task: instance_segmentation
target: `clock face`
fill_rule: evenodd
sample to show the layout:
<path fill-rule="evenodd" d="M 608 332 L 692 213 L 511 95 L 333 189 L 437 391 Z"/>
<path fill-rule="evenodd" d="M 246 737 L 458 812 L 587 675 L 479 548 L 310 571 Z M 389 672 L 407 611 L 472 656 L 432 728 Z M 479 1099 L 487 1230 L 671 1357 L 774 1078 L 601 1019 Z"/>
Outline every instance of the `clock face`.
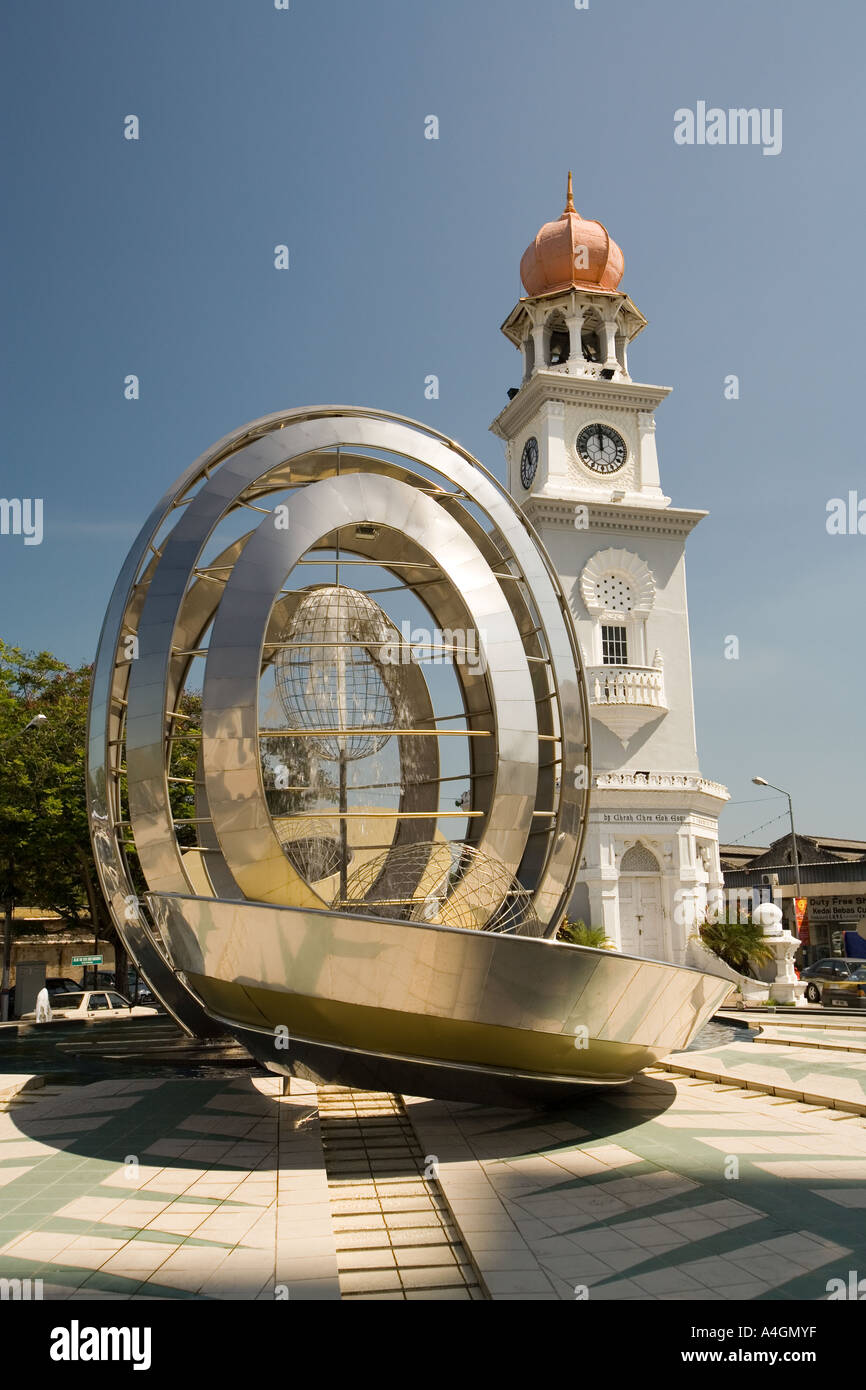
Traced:
<path fill-rule="evenodd" d="M 608 425 L 600 424 L 590 424 L 583 429 L 577 437 L 576 446 L 578 454 L 586 466 L 599 473 L 606 474 L 618 471 L 626 461 L 627 451 L 625 442 L 618 432 Z"/>
<path fill-rule="evenodd" d="M 525 443 L 521 457 L 520 474 L 522 484 L 525 490 L 530 489 L 534 480 L 537 468 L 538 458 L 538 445 L 537 440 L 533 435 Z"/>

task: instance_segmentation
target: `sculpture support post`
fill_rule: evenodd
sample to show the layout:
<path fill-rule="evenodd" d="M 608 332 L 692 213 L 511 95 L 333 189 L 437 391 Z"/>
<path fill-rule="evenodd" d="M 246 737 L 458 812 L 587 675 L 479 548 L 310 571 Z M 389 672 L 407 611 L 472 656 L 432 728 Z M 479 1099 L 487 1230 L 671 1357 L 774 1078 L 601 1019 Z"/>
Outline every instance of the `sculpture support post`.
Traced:
<path fill-rule="evenodd" d="M 339 759 L 339 800 L 340 822 L 340 897 L 342 902 L 346 902 L 347 890 L 348 841 L 346 811 L 347 813 L 347 764 L 345 748 L 341 747 Z"/>

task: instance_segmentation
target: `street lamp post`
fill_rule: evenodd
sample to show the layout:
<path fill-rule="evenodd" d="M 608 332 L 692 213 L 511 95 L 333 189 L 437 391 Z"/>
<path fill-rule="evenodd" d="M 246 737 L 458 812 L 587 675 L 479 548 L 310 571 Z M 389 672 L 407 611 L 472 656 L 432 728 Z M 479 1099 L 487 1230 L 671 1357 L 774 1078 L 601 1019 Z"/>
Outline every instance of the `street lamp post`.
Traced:
<path fill-rule="evenodd" d="M 0 977 L 0 1022 L 8 1022 L 9 1008 L 14 902 L 12 880 L 14 869 L 14 859 L 10 856 L 8 867 L 9 880 L 7 886 L 4 920 L 4 934 L 2 960 L 2 977 Z M 17 738 L 22 734 L 32 730 L 39 729 L 48 723 L 48 717 L 41 713 L 34 716 L 23 729 L 8 736 L 2 742 L 4 744 Z"/>
<path fill-rule="evenodd" d="M 755 785 L 767 787 L 777 791 L 786 796 L 788 801 L 792 841 L 792 857 L 795 879 L 796 893 L 797 899 L 803 898 L 800 877 L 800 870 L 791 794 L 760 777 L 753 777 L 752 781 Z M 796 905 L 794 915 L 794 922 L 796 927 Z"/>

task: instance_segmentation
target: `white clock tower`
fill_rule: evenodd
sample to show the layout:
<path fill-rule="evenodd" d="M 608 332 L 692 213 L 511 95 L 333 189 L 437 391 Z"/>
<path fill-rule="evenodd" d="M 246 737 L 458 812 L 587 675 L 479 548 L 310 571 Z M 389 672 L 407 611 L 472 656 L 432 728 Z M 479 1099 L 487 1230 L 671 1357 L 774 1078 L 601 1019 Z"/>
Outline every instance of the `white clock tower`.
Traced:
<path fill-rule="evenodd" d="M 722 888 L 718 849 L 718 816 L 728 795 L 724 787 L 701 777 L 696 750 L 684 556 L 686 538 L 706 512 L 672 508 L 660 485 L 654 413 L 671 388 L 635 383 L 629 374 L 627 348 L 647 323 L 629 297 L 618 288 L 625 267 L 622 252 L 599 222 L 583 220 L 574 208 L 570 173 L 566 209 L 558 220 L 544 225 L 521 259 L 521 279 L 527 292 L 503 323 L 503 332 L 523 354 L 523 381 L 490 428 L 505 441 L 509 488 L 543 539 L 568 593 L 588 675 L 592 728 L 591 813 L 579 884 L 569 915 L 603 928 L 619 949 L 645 957 L 684 962 L 696 924 L 703 920 L 707 892 Z M 587 775 L 582 769 L 566 769 L 564 776 Z"/>

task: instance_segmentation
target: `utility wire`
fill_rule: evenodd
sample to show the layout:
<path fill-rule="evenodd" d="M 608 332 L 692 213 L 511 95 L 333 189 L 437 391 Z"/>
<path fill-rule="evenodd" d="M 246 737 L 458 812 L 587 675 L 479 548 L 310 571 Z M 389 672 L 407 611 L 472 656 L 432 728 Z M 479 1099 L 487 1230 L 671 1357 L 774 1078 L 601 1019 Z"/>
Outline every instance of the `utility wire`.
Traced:
<path fill-rule="evenodd" d="M 760 830 L 773 824 L 780 820 L 787 818 L 787 813 L 783 811 L 780 815 L 754 828 L 737 839 L 725 842 L 732 845 L 741 843 Z"/>
<path fill-rule="evenodd" d="M 757 804 L 761 802 L 765 802 L 779 799 L 776 796 L 772 797 L 751 798 L 740 801 L 727 801 L 726 806 L 730 806 L 746 804 Z"/>

